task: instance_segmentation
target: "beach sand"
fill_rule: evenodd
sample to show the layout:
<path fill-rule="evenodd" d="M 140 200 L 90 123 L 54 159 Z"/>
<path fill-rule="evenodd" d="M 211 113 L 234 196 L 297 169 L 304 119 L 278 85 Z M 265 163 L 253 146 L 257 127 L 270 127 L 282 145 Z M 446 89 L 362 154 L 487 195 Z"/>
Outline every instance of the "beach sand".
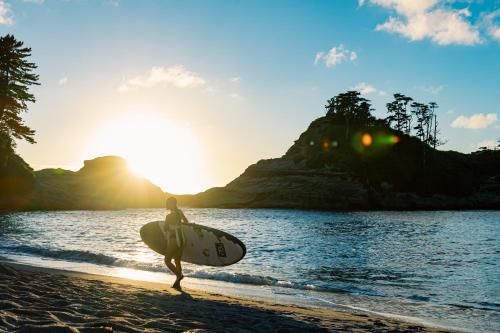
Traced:
<path fill-rule="evenodd" d="M 8 263 L 0 263 L 0 332 L 203 332 L 446 332 L 439 329 L 412 324 L 386 318 L 319 308 L 310 308 L 228 296 L 196 290 L 185 290 L 182 294 L 164 284 L 51 269 Z"/>

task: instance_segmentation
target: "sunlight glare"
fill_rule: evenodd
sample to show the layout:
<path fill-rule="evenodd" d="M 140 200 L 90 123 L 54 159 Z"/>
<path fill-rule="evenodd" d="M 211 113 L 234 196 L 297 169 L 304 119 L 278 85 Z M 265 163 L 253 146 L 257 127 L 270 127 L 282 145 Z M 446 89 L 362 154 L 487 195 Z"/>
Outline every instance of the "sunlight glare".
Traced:
<path fill-rule="evenodd" d="M 85 153 L 85 160 L 101 156 L 112 155 L 120 156 L 126 159 L 131 171 L 148 179 L 163 190 L 168 192 L 177 194 L 196 193 L 207 188 L 208 182 L 204 168 L 204 161 L 203 150 L 199 146 L 190 130 L 187 126 L 180 126 L 170 122 L 161 115 L 142 112 L 124 116 L 98 129 L 91 137 Z"/>

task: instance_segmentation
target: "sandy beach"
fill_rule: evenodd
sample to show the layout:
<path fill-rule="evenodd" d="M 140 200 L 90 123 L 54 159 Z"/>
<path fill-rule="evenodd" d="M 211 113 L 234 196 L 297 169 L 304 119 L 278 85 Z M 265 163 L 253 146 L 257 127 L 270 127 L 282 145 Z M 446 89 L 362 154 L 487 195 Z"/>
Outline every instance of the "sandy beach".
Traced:
<path fill-rule="evenodd" d="M 164 284 L 66 271 L 9 263 L 0 263 L 0 332 L 204 332 L 446 332 L 442 330 L 369 315 L 335 311 L 328 309 L 300 307 L 250 299 L 238 298 L 195 290 L 185 290 L 181 293 Z"/>

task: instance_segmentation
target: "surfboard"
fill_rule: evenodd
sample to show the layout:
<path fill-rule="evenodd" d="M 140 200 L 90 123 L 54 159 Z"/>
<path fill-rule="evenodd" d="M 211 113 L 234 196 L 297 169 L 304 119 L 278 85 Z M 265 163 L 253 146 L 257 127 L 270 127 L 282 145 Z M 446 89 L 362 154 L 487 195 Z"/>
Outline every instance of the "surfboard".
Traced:
<path fill-rule="evenodd" d="M 246 247 L 239 239 L 223 231 L 205 226 L 189 223 L 183 223 L 182 227 L 186 240 L 186 242 L 181 259 L 182 261 L 198 265 L 217 266 L 227 266 L 235 263 L 241 260 L 246 254 Z M 141 238 L 146 245 L 159 254 L 164 255 L 167 245 L 167 241 L 162 230 L 164 221 L 155 221 L 146 224 L 140 228 L 140 232 Z"/>

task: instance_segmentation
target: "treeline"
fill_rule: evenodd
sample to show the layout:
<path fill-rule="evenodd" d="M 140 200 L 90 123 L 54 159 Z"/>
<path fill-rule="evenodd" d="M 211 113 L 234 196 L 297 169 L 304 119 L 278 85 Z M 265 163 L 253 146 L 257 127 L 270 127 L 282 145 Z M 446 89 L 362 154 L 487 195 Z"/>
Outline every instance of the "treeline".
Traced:
<path fill-rule="evenodd" d="M 30 167 L 22 158 L 15 153 L 16 140 L 24 140 L 30 143 L 35 143 L 34 135 L 35 131 L 26 125 L 22 117 L 28 110 L 28 103 L 35 103 L 35 97 L 30 91 L 30 86 L 38 84 L 39 77 L 35 72 L 37 65 L 27 59 L 31 56 L 31 49 L 24 46 L 23 42 L 17 40 L 10 34 L 0 37 L 0 210 L 22 206 L 24 199 L 24 195 L 30 192 L 34 183 L 34 176 Z"/>
<path fill-rule="evenodd" d="M 436 110 L 438 109 L 438 103 L 432 102 L 427 104 L 414 101 L 412 98 L 399 93 L 396 93 L 392 102 L 386 104 L 387 111 L 389 115 L 386 120 L 391 127 L 408 135 L 413 135 L 417 137 L 423 142 L 434 148 L 446 142 L 441 140 L 438 137 L 439 134 Z"/>
<path fill-rule="evenodd" d="M 378 119 L 372 115 L 373 109 L 369 100 L 361 96 L 361 93 L 357 91 L 347 91 L 336 96 L 328 100 L 325 107 L 327 117 L 344 123 L 346 128 L 346 140 L 350 137 L 352 126 L 377 126 L 388 127 L 407 135 L 419 138 L 421 142 L 435 149 L 446 142 L 439 138 L 440 132 L 438 126 L 437 114 L 438 104 L 433 101 L 427 104 L 415 101 L 411 97 L 398 93 L 394 94 L 394 100 L 386 104 L 388 116 L 383 119 Z"/>

